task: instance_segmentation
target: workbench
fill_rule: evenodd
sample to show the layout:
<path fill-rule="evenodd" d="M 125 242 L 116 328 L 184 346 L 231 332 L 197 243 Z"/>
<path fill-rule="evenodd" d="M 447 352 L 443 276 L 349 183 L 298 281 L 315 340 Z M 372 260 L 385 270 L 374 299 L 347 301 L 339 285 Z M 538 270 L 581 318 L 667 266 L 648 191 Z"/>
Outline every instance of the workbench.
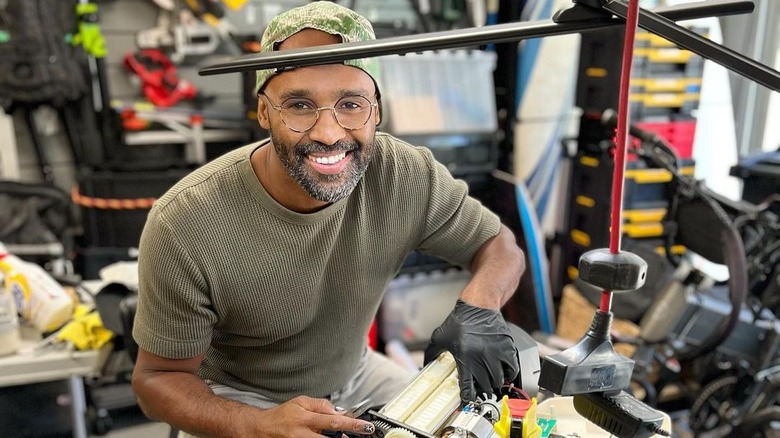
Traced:
<path fill-rule="evenodd" d="M 67 381 L 71 399 L 70 407 L 73 424 L 73 438 L 88 438 L 86 419 L 86 398 L 83 378 L 99 375 L 101 367 L 110 351 L 110 343 L 106 348 L 99 350 L 79 351 L 73 350 L 61 345 L 51 346 L 36 350 L 36 346 L 41 342 L 41 336 L 32 327 L 22 326 L 22 344 L 15 354 L 7 356 L 0 357 L 0 387 L 59 381 Z"/>

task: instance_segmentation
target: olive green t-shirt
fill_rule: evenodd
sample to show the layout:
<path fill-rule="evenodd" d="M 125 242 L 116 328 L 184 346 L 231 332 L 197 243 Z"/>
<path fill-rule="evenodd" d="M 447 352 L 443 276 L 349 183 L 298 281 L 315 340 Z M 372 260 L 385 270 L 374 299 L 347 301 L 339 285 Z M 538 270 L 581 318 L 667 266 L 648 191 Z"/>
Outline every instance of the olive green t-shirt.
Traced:
<path fill-rule="evenodd" d="M 466 183 L 454 179 L 426 148 L 415 147 L 386 134 L 377 132 L 373 157 L 363 178 L 349 196 L 317 212 L 303 215 L 286 209 L 267 194 L 250 165 L 250 154 L 263 144 L 257 143 L 236 149 L 192 172 L 163 195 L 151 210 L 141 238 L 139 260 L 139 300 L 133 335 L 142 349 L 166 358 L 187 358 L 206 353 L 200 372 L 201 377 L 242 390 L 253 391 L 281 402 L 299 395 L 322 397 L 342 388 L 355 372 L 367 340 L 368 328 L 375 315 L 385 290 L 412 249 L 466 267 L 481 245 L 499 232 L 500 219 L 468 195 Z"/>

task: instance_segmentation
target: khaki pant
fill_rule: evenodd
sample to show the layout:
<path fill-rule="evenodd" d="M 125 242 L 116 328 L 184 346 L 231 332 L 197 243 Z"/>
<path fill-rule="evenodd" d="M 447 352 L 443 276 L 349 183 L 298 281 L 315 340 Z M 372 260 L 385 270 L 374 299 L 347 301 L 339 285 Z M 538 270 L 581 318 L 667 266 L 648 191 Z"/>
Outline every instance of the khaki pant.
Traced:
<path fill-rule="evenodd" d="M 361 360 L 357 373 L 342 389 L 331 394 L 329 398 L 333 405 L 347 409 L 369 397 L 371 406 L 378 406 L 386 404 L 408 384 L 415 374 L 403 368 L 383 355 L 368 349 Z M 235 389 L 230 387 L 212 382 L 210 385 L 215 394 L 219 396 L 263 409 L 275 408 L 279 404 L 259 394 Z M 180 431 L 178 438 L 195 438 L 195 436 Z"/>

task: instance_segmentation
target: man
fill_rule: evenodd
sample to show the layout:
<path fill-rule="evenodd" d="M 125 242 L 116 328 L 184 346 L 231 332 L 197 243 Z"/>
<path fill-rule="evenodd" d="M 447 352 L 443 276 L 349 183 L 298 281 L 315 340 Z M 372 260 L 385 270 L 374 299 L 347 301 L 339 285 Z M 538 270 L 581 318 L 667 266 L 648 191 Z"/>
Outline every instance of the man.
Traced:
<path fill-rule="evenodd" d="M 342 410 L 368 398 L 372 406 L 384 404 L 405 387 L 412 375 L 366 347 L 366 334 L 386 288 L 412 249 L 433 254 L 469 269 L 473 275 L 451 315 L 433 335 L 426 360 L 447 349 L 457 358 L 463 399 L 473 399 L 479 392 L 495 390 L 518 373 L 517 357 L 508 330 L 498 311 L 515 290 L 525 262 L 511 232 L 467 193 L 466 183 L 455 181 L 427 150 L 409 145 L 375 130 L 381 119 L 380 95 L 373 68 L 375 60 L 362 60 L 258 73 L 258 121 L 272 138 L 232 151 L 189 175 L 161 197 L 151 211 L 141 240 L 139 262 L 139 303 L 133 335 L 141 346 L 132 381 L 141 407 L 150 416 L 197 436 L 264 437 L 316 437 L 328 430 L 370 435 L 375 429 L 372 423 L 344 416 Z M 374 39 L 368 20 L 332 2 L 314 2 L 279 15 L 268 25 L 261 42 L 264 52 Z"/>

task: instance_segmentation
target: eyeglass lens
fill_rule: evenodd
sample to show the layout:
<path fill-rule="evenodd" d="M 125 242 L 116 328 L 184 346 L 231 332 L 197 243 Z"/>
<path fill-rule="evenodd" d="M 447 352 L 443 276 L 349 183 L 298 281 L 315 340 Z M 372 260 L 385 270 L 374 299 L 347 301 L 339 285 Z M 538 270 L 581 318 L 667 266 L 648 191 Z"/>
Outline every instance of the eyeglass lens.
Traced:
<path fill-rule="evenodd" d="M 311 100 L 303 98 L 288 98 L 277 107 L 283 122 L 292 130 L 302 132 L 310 130 L 318 120 L 321 110 L 332 110 L 336 120 L 344 129 L 353 130 L 363 127 L 369 121 L 373 105 L 367 98 L 360 96 L 347 96 L 338 100 L 333 107 L 317 107 Z"/>

